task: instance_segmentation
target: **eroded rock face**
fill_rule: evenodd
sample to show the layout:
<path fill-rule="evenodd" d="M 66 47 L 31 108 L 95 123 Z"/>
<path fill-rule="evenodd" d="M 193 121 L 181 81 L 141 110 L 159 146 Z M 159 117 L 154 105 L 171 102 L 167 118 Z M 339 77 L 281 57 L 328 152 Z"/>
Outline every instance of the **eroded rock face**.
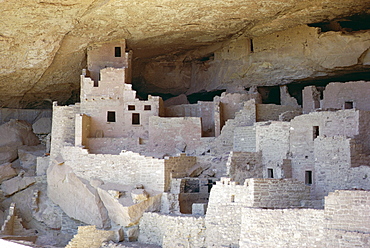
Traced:
<path fill-rule="evenodd" d="M 285 1 L 280 0 L 264 1 L 203 1 L 170 2 L 161 0 L 156 2 L 135 0 L 122 2 L 117 0 L 109 1 L 100 0 L 26 1 L 16 1 L 1 1 L 0 34 L 0 91 L 0 107 L 48 107 L 54 99 L 63 104 L 77 99 L 79 84 L 79 74 L 86 64 L 86 49 L 93 43 L 122 39 L 126 39 L 130 48 L 138 59 L 162 55 L 177 54 L 203 46 L 208 46 L 228 39 L 232 36 L 246 35 L 248 37 L 257 37 L 302 24 L 317 22 L 364 12 L 370 6 L 370 1 L 357 1 L 353 0 L 343 1 Z M 188 78 L 186 72 L 183 77 Z M 198 54 L 201 58 L 204 54 Z"/>
<path fill-rule="evenodd" d="M 17 158 L 18 154 L 17 148 L 24 145 L 30 146 L 34 146 L 40 143 L 40 142 L 36 135 L 32 131 L 32 126 L 25 121 L 15 120 L 13 119 L 8 122 L 0 126 L 0 164 L 13 161 Z"/>

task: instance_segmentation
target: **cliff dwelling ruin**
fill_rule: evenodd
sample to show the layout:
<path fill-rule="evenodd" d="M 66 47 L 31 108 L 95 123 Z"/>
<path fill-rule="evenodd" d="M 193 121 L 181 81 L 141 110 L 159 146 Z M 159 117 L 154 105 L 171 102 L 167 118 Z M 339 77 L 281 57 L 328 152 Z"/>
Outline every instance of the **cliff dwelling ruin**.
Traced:
<path fill-rule="evenodd" d="M 0 33 L 1 54 L 0 87 L 4 88 L 0 100 L 0 247 L 64 247 L 68 248 L 161 247 L 370 247 L 370 51 L 369 1 L 343 3 L 335 8 L 331 3 L 301 4 L 283 6 L 281 1 L 257 2 L 258 6 L 240 2 L 219 4 L 219 10 L 212 10 L 194 1 L 171 8 L 182 21 L 170 23 L 173 17 L 167 2 L 161 1 L 156 4 L 133 1 L 123 6 L 121 1 L 78 1 L 35 2 L 38 10 L 24 9 L 31 16 L 60 8 L 54 14 L 65 21 L 58 34 L 36 33 L 40 36 L 32 42 L 34 49 L 27 49 L 22 63 L 12 63 L 8 55 L 17 43 L 10 30 Z M 133 8 L 131 15 L 139 20 L 126 21 L 125 7 Z M 257 10 L 251 18 L 243 14 L 247 7 Z M 13 13 L 14 8 L 4 2 L 4 12 Z M 198 13 L 200 5 L 215 15 Z M 193 9 L 192 21 L 183 13 Z M 49 30 L 47 25 L 40 21 L 41 30 Z M 140 11 L 147 13 L 147 18 L 141 19 Z M 14 20 L 15 27 L 24 25 Z M 164 19 L 156 19 L 159 11 Z"/>

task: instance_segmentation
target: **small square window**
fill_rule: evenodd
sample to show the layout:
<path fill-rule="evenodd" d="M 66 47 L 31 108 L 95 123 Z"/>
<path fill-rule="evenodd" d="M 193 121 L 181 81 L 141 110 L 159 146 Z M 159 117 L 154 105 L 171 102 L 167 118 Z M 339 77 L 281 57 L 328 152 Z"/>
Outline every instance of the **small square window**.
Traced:
<path fill-rule="evenodd" d="M 144 110 L 151 110 L 151 105 L 144 105 Z"/>
<path fill-rule="evenodd" d="M 312 172 L 313 171 L 305 171 L 305 184 L 311 185 L 313 183 Z"/>
<path fill-rule="evenodd" d="M 352 101 L 346 101 L 344 105 L 344 109 L 353 109 L 354 106 Z"/>
<path fill-rule="evenodd" d="M 270 178 L 274 178 L 273 168 L 272 170 L 272 168 L 268 168 L 268 169 L 267 173 L 268 171 L 267 175 L 268 173 L 267 177 Z"/>
<path fill-rule="evenodd" d="M 107 114 L 107 122 L 115 122 L 116 120 L 116 116 L 114 111 L 108 111 Z"/>
<path fill-rule="evenodd" d="M 115 57 L 121 57 L 121 47 L 115 47 Z"/>
<path fill-rule="evenodd" d="M 132 124 L 135 125 L 140 125 L 140 114 L 138 113 L 133 113 L 132 116 Z"/>
<path fill-rule="evenodd" d="M 135 105 L 128 105 L 128 110 L 132 111 L 135 110 Z"/>

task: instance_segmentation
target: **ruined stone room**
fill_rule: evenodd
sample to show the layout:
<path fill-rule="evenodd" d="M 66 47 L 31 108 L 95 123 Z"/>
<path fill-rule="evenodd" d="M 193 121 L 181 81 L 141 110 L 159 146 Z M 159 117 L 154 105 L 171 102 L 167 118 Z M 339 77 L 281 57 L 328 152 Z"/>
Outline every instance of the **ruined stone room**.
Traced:
<path fill-rule="evenodd" d="M 199 248 L 221 247 L 238 248 L 347 248 L 370 247 L 370 0 L 308 1 L 292 0 L 25 0 L 0 0 L 0 192 L 0 248 L 128 248 L 132 247 Z"/>

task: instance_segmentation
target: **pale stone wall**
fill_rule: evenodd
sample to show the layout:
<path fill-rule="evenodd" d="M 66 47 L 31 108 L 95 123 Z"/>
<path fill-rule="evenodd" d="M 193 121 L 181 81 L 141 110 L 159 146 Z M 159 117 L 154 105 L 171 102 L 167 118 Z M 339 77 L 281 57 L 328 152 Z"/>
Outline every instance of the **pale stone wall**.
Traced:
<path fill-rule="evenodd" d="M 267 169 L 273 169 L 273 178 L 282 178 L 284 173 L 282 170 L 283 161 L 288 158 L 288 154 L 290 150 L 290 122 L 274 122 L 256 123 L 255 127 L 256 131 L 256 150 L 262 152 L 262 163 L 264 168 L 263 171 L 263 177 L 268 178 Z"/>
<path fill-rule="evenodd" d="M 237 152 L 233 151 L 235 152 L 230 152 L 229 158 L 227 164 L 226 163 L 227 169 L 227 175 L 231 178 L 236 182 L 240 184 L 244 183 L 245 179 L 250 178 L 263 178 L 263 168 L 262 163 L 261 152 Z"/>
<path fill-rule="evenodd" d="M 166 113 L 166 117 L 201 117 L 202 129 L 202 136 L 209 137 L 215 136 L 215 123 L 214 118 L 215 120 L 215 106 L 214 102 L 210 102 L 198 101 L 198 104 L 185 104 L 172 106 L 165 108 Z"/>
<path fill-rule="evenodd" d="M 234 119 L 229 119 L 223 127 L 221 134 L 217 137 L 212 145 L 211 153 L 215 154 L 219 154 L 229 152 L 233 149 L 234 133 L 236 127 L 240 127 L 253 126 L 256 120 L 256 107 L 255 100 L 252 99 L 244 103 L 243 107 L 240 111 L 236 113 Z"/>
<path fill-rule="evenodd" d="M 173 155 L 184 152 L 188 154 L 193 154 L 200 145 L 201 141 L 200 142 L 202 132 L 201 127 L 201 119 L 197 117 L 179 117 L 163 118 L 154 116 L 150 118 L 149 125 L 149 142 L 147 146 L 148 151 L 158 155 Z"/>
<path fill-rule="evenodd" d="M 136 98 L 136 91 L 132 91 L 132 85 L 124 83 L 124 69 L 105 68 L 101 72 L 101 79 L 98 87 L 94 87 L 93 81 L 89 78 L 81 77 L 81 113 L 85 114 L 91 117 L 90 133 L 90 137 L 104 137 L 117 138 L 124 137 L 148 139 L 149 118 L 152 116 L 159 116 L 161 113 L 161 97 L 149 96 L 147 101 L 142 101 Z M 114 112 L 114 120 L 108 120 L 108 112 Z"/>
<path fill-rule="evenodd" d="M 324 229 L 324 215 L 323 210 L 307 209 L 286 209 L 282 210 L 264 209 L 243 208 L 241 215 L 242 216 L 240 236 L 240 247 L 263 247 L 267 248 L 274 247 L 322 247 L 323 242 L 322 233 Z"/>
<path fill-rule="evenodd" d="M 326 86 L 324 93 L 324 97 L 322 103 L 322 108 L 325 109 L 331 108 L 338 109 L 345 109 L 345 102 L 352 102 L 354 108 L 361 110 L 370 110 L 370 104 L 368 100 L 368 96 L 370 95 L 370 83 L 363 81 L 359 81 L 357 82 L 335 83 L 331 83 Z"/>
<path fill-rule="evenodd" d="M 370 237 L 370 213 L 369 209 L 370 203 L 370 191 L 358 190 L 345 190 L 341 191 L 330 192 L 329 194 L 325 199 L 325 212 L 326 228 L 331 229 L 344 230 L 354 232 L 359 232 L 368 234 Z"/>
<path fill-rule="evenodd" d="M 53 107 L 52 129 L 51 136 L 51 152 L 50 150 L 51 157 L 55 157 L 62 149 L 64 143 L 68 143 L 74 145 L 75 139 L 75 119 L 76 115 L 79 111 L 79 104 L 71 106 L 56 106 L 56 103 Z"/>
<path fill-rule="evenodd" d="M 332 191 L 342 189 L 350 189 L 354 188 L 370 190 L 368 175 L 370 175 L 370 168 L 367 164 L 366 166 L 351 167 L 351 162 L 354 158 L 351 158 L 351 151 L 352 139 L 341 137 L 320 137 L 315 140 L 315 147 L 314 151 L 315 159 L 315 172 L 313 176 L 314 180 L 313 189 L 316 198 L 321 199 Z"/>
<path fill-rule="evenodd" d="M 145 213 L 141 219 L 139 229 L 140 227 L 140 233 L 138 241 L 142 243 L 156 244 L 162 247 L 166 247 L 170 248 L 175 247 L 204 247 L 205 235 L 205 223 L 203 217 L 185 216 L 172 216 L 155 213 Z"/>
<path fill-rule="evenodd" d="M 353 110 L 339 110 L 341 111 L 329 112 L 313 112 L 309 114 L 295 117 L 291 122 L 290 137 L 290 155 L 292 163 L 292 176 L 300 181 L 305 182 L 305 171 L 312 171 L 313 175 L 320 172 L 315 170 L 314 165 L 315 164 L 314 151 L 314 141 L 317 134 L 320 136 L 327 137 L 341 136 L 346 137 L 354 137 L 359 134 L 359 111 Z M 319 131 L 314 134 L 315 127 L 317 127 Z"/>
<path fill-rule="evenodd" d="M 95 80 L 93 81 L 98 81 L 99 75 L 100 70 L 107 67 L 124 68 L 129 68 L 129 64 L 131 59 L 131 54 L 125 52 L 126 46 L 125 40 L 120 40 L 120 41 L 105 43 L 96 43 L 89 47 L 87 54 L 87 67 L 89 71 L 90 76 Z M 120 47 L 121 51 L 121 56 L 117 57 L 115 55 L 115 47 Z"/>
<path fill-rule="evenodd" d="M 311 112 L 315 110 L 316 109 L 320 108 L 320 93 L 315 86 L 306 86 L 302 91 L 302 97 L 303 113 L 306 114 Z"/>
<path fill-rule="evenodd" d="M 230 119 L 234 119 L 236 117 L 236 113 L 243 109 L 244 105 L 244 103 L 252 99 L 257 103 L 261 103 L 261 98 L 259 94 L 254 92 L 248 93 L 250 92 L 247 92 L 243 94 L 237 93 L 224 93 L 223 92 L 221 96 L 217 96 L 213 99 L 215 103 L 220 103 L 221 107 L 221 128 L 224 126 L 226 121 Z"/>
<path fill-rule="evenodd" d="M 285 112 L 290 111 L 300 111 L 301 109 L 297 107 L 289 106 L 285 105 L 267 104 L 256 104 L 256 114 L 257 118 L 255 119 L 259 122 L 264 121 L 275 121 L 279 120 L 279 115 Z"/>
<path fill-rule="evenodd" d="M 24 120 L 31 124 L 35 123 L 38 119 L 45 117 L 51 117 L 53 112 L 49 109 L 20 109 L 4 108 L 0 108 L 0 125 L 1 125 L 11 120 L 11 119 Z"/>
<path fill-rule="evenodd" d="M 235 127 L 234 132 L 233 148 L 232 150 L 236 152 L 256 152 L 256 128 L 253 126 L 245 126 L 243 127 Z"/>
<path fill-rule="evenodd" d="M 151 157 L 146 157 L 133 152 L 123 152 L 118 155 L 104 154 L 89 154 L 87 150 L 79 147 L 67 146 L 61 150 L 65 164 L 71 167 L 76 175 L 87 180 L 97 178 L 107 182 L 131 185 L 142 184 L 146 187 L 156 190 L 163 191 L 169 190 L 171 173 L 175 176 L 183 175 L 186 171 L 194 165 L 196 161 L 196 157 L 188 157 L 184 155 L 177 157 L 165 159 L 159 159 Z"/>

